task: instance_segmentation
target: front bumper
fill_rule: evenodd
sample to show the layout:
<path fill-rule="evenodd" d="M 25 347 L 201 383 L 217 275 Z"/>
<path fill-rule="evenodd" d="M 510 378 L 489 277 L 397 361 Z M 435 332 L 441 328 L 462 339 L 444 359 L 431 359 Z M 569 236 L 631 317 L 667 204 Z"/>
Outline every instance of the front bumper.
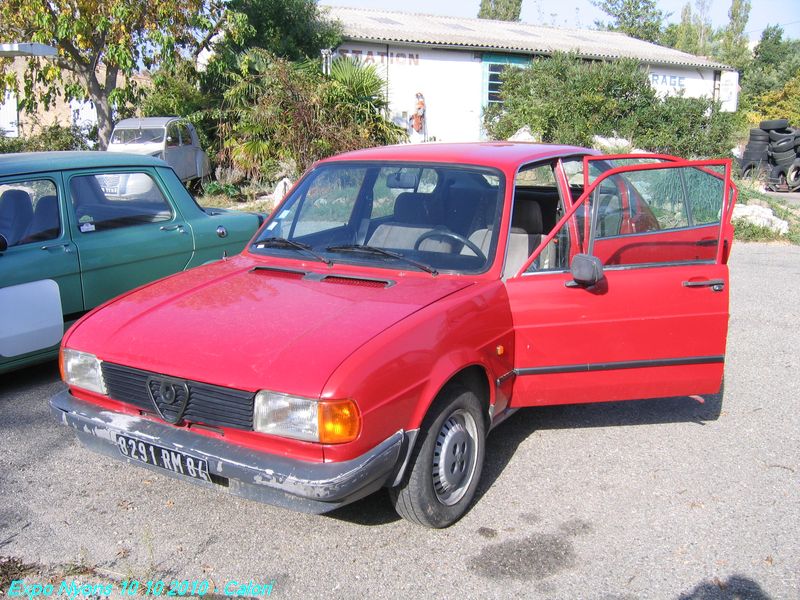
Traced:
<path fill-rule="evenodd" d="M 56 419 L 75 430 L 80 441 L 88 448 L 111 457 L 153 470 L 159 473 L 254 500 L 303 512 L 324 513 L 359 499 L 397 480 L 413 443 L 416 432 L 398 431 L 366 453 L 350 461 L 321 463 L 309 462 L 261 452 L 143 418 L 110 411 L 75 397 L 65 390 L 50 399 L 51 413 Z M 119 434 L 206 459 L 214 483 L 206 482 L 124 457 L 119 451 L 115 440 Z"/>

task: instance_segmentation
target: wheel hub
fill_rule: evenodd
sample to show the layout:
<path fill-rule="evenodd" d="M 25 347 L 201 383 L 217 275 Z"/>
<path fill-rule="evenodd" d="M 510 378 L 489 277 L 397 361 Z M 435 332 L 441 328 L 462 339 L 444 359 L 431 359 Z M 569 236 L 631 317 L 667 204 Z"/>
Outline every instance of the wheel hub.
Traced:
<path fill-rule="evenodd" d="M 443 504 L 450 505 L 455 504 L 465 493 L 471 482 L 474 471 L 477 447 L 475 442 L 476 430 L 475 423 L 470 414 L 464 411 L 458 411 L 444 421 L 437 438 L 437 442 L 433 458 L 433 479 L 434 489 L 438 498 Z"/>

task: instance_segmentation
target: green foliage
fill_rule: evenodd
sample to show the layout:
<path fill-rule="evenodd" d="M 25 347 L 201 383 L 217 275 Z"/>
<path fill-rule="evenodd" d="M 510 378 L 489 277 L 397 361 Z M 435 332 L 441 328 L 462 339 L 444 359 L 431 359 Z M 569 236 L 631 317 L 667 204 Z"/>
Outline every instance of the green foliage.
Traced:
<path fill-rule="evenodd" d="M 341 40 L 341 30 L 340 25 L 327 19 L 314 0 L 229 0 L 225 35 L 213 45 L 214 55 L 208 65 L 205 83 L 208 88 L 220 92 L 214 84 L 224 80 L 225 73 L 236 68 L 239 55 L 252 48 L 260 48 L 278 57 L 294 61 L 319 58 L 320 50 L 337 46 Z"/>
<path fill-rule="evenodd" d="M 310 62 L 294 64 L 256 49 L 240 55 L 237 69 L 229 73 L 220 116 L 219 134 L 223 142 L 219 158 L 224 165 L 243 171 L 252 179 L 271 179 L 281 163 L 293 163 L 300 172 L 306 169 L 315 161 L 339 152 L 400 141 L 403 131 L 385 118 L 384 109 L 386 105 L 384 82 L 374 67 L 361 65 L 348 58 L 338 58 L 333 61 L 330 77 L 323 75 L 317 65 Z"/>
<path fill-rule="evenodd" d="M 203 192 L 208 195 L 212 196 L 223 195 L 234 199 L 240 195 L 239 188 L 232 184 L 223 184 L 216 181 L 207 182 L 203 187 Z"/>
<path fill-rule="evenodd" d="M 784 238 L 779 233 L 767 227 L 755 224 L 743 219 L 737 219 L 733 221 L 735 239 L 743 241 L 761 242 L 768 241 L 776 241 Z"/>
<path fill-rule="evenodd" d="M 77 127 L 65 127 L 57 125 L 52 125 L 42 129 L 37 135 L 26 137 L 10 138 L 0 137 L 0 153 L 32 152 L 58 150 L 57 151 L 90 150 L 90 136 Z"/>
<path fill-rule="evenodd" d="M 209 112 L 215 104 L 213 95 L 203 92 L 200 88 L 200 77 L 191 61 L 187 60 L 180 60 L 155 72 L 152 79 L 152 86 L 144 90 L 138 112 L 143 116 L 180 116 L 185 118 L 195 126 L 203 149 L 214 149 L 217 122 Z"/>
<path fill-rule="evenodd" d="M 670 96 L 657 103 L 642 116 L 640 133 L 635 138 L 637 145 L 652 151 L 666 153 L 688 158 L 727 156 L 732 146 L 738 124 L 737 116 L 733 113 L 722 112 L 716 104 L 705 98 L 689 98 Z"/>
<path fill-rule="evenodd" d="M 503 74 L 503 106 L 491 106 L 484 115 L 484 127 L 494 139 L 506 139 L 526 125 L 544 141 L 589 146 L 594 135 L 619 136 L 630 139 L 636 147 L 687 157 L 726 155 L 732 145 L 732 137 L 737 123 L 733 115 L 721 112 L 711 100 L 672 97 L 660 100 L 648 82 L 647 74 L 635 61 L 587 62 L 571 55 L 557 53 L 553 57 L 536 60 L 527 68 L 508 68 Z"/>
<path fill-rule="evenodd" d="M 142 64 L 148 67 L 173 60 L 180 48 L 192 44 L 196 33 L 206 27 L 211 27 L 223 8 L 209 0 L 160 0 L 156 2 L 121 0 L 47 0 L 3 0 L 0 4 L 0 41 L 31 41 L 50 45 L 58 48 L 58 57 L 53 60 L 36 59 L 28 61 L 28 68 L 22 81 L 2 79 L 19 93 L 21 107 L 33 112 L 39 104 L 49 106 L 59 95 L 69 99 L 91 99 L 97 111 L 100 146 L 105 147 L 112 129 L 111 107 L 122 108 L 136 99 L 136 89 L 130 77 Z M 125 83 L 121 84 L 120 75 L 126 76 Z M 8 62 L 0 66 L 5 72 Z"/>
<path fill-rule="evenodd" d="M 509 21 L 519 21 L 520 19 L 522 0 L 481 0 L 478 16 L 481 19 L 491 19 Z"/>
<path fill-rule="evenodd" d="M 783 40 L 783 29 L 779 26 L 771 26 L 766 28 L 762 34 L 759 44 L 755 47 L 752 61 L 745 70 L 741 79 L 742 93 L 745 106 L 754 99 L 767 93 L 781 89 L 800 69 L 800 40 Z"/>
<path fill-rule="evenodd" d="M 753 99 L 752 108 L 755 112 L 758 119 L 770 119 L 787 118 L 791 124 L 800 125 L 800 68 L 795 75 L 784 84 L 781 88 L 764 94 Z"/>
<path fill-rule="evenodd" d="M 719 33 L 713 30 L 708 14 L 709 6 L 708 0 L 696 0 L 694 11 L 689 1 L 684 5 L 681 11 L 680 23 L 668 25 L 659 40 L 661 44 L 692 54 L 704 56 L 713 54 L 713 45 Z M 732 0 L 737 3 L 742 0 Z"/>
<path fill-rule="evenodd" d="M 665 19 L 668 15 L 658 9 L 658 4 L 656 0 L 592 0 L 592 4 L 601 9 L 612 18 L 610 23 L 597 22 L 596 24 L 599 28 L 622 32 L 632 37 L 652 42 L 658 42 L 661 36 Z"/>
<path fill-rule="evenodd" d="M 751 8 L 751 0 L 732 0 L 731 6 L 728 13 L 729 22 L 721 34 L 721 43 L 716 55 L 722 62 L 730 65 L 741 71 L 748 65 L 751 59 L 748 43 L 748 38 L 745 33 Z"/>

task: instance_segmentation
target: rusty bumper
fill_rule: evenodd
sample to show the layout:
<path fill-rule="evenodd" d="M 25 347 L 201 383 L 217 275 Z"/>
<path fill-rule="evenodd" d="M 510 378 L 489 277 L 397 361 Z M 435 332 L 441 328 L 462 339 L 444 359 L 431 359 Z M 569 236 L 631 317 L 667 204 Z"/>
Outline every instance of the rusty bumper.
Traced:
<path fill-rule="evenodd" d="M 73 428 L 84 445 L 93 450 L 111 457 L 153 470 L 159 473 L 254 500 L 303 512 L 324 513 L 354 501 L 398 480 L 417 431 L 407 432 L 400 430 L 363 455 L 349 461 L 322 463 L 303 461 L 253 450 L 142 418 L 110 411 L 75 397 L 65 390 L 50 398 L 51 414 L 62 423 Z M 124 457 L 118 450 L 117 434 L 206 459 L 212 482 L 206 482 Z"/>

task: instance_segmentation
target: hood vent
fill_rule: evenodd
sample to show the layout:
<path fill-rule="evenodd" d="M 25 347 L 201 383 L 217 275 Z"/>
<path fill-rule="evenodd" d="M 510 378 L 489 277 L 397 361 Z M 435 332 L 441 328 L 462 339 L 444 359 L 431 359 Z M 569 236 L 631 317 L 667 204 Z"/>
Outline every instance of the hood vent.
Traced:
<path fill-rule="evenodd" d="M 285 279 L 292 279 L 299 280 L 304 278 L 309 273 L 306 271 L 295 269 L 278 267 L 262 266 L 256 266 L 249 271 L 252 273 L 259 273 Z"/>
<path fill-rule="evenodd" d="M 390 287 L 395 284 L 393 281 L 362 277 L 339 275 L 329 275 L 322 278 L 321 281 L 325 283 L 329 283 L 362 287 L 385 288 Z"/>

